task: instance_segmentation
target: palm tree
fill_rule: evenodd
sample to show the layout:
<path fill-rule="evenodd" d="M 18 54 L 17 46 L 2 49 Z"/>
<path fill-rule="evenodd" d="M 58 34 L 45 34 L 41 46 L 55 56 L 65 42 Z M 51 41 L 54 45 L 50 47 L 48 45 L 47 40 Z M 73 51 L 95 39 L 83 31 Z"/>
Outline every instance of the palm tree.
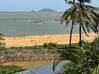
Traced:
<path fill-rule="evenodd" d="M 98 64 L 99 66 L 99 57 L 97 57 L 97 55 L 99 56 L 99 54 L 96 53 L 96 46 L 95 44 L 97 43 L 92 42 L 94 43 L 87 43 L 85 42 L 82 44 L 81 37 L 82 29 L 86 35 L 87 37 L 89 32 L 90 34 L 90 29 L 94 30 L 92 31 L 96 33 L 98 32 L 99 16 L 99 15 L 96 11 L 98 10 L 98 8 L 87 5 L 84 3 L 89 3 L 92 1 L 90 0 L 74 0 L 72 1 L 67 2 L 71 5 L 71 7 L 65 11 L 63 15 L 61 17 L 61 23 L 63 23 L 65 21 L 67 27 L 70 23 L 72 25 L 71 27 L 70 36 L 69 47 L 71 47 L 71 41 L 73 29 L 76 24 L 79 24 L 79 39 L 80 49 L 78 46 L 76 49 L 72 50 L 73 48 L 69 50 L 67 50 L 68 48 L 67 49 L 59 50 L 58 52 L 60 59 L 56 59 L 54 62 L 53 66 L 53 70 L 55 70 L 55 68 L 57 65 L 59 63 L 64 60 L 68 60 L 72 62 L 68 65 L 68 63 L 64 68 L 65 73 L 62 74 L 90 74 L 92 73 L 90 69 L 93 69 L 97 67 Z M 67 0 L 65 0 L 66 3 Z M 82 45 L 82 47 L 80 46 Z M 67 73 L 68 72 L 70 73 Z"/>
<path fill-rule="evenodd" d="M 5 40 L 1 37 L 4 35 L 1 33 L 0 33 L 0 40 Z"/>
<path fill-rule="evenodd" d="M 1 41 L 5 39 L 2 38 L 3 34 L 1 32 L 0 34 L 0 51 L 3 47 L 4 49 L 5 43 Z"/>
<path fill-rule="evenodd" d="M 88 34 L 86 33 L 90 33 L 90 29 L 92 29 L 96 34 L 98 31 L 97 26 L 99 23 L 99 16 L 96 12 L 97 8 L 87 5 L 85 5 L 86 1 L 88 3 L 91 1 L 89 0 L 78 0 L 78 4 L 76 1 L 77 0 L 72 0 L 74 1 L 69 1 L 68 4 L 72 6 L 71 7 L 65 11 L 63 15 L 61 17 L 61 23 L 63 23 L 65 21 L 67 27 L 69 24 L 72 24 L 70 32 L 70 36 L 69 47 L 71 47 L 71 42 L 73 29 L 76 24 L 79 24 L 79 44 L 81 45 L 82 44 L 81 42 L 81 38 L 82 28 L 84 32 L 88 37 Z M 64 1 L 66 2 L 67 0 Z"/>

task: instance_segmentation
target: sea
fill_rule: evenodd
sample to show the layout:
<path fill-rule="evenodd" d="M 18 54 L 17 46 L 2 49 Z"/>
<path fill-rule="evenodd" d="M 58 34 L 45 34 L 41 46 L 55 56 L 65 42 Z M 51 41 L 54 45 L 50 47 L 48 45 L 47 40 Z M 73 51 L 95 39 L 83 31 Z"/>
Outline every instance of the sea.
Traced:
<path fill-rule="evenodd" d="M 68 34 L 70 33 L 70 29 L 71 25 L 70 24 L 67 28 L 65 22 L 62 24 L 60 24 L 60 17 L 62 16 L 63 12 L 0 12 L 0 33 L 3 33 L 5 37 L 14 37 L 19 36 L 17 37 L 21 36 L 25 36 L 38 35 L 46 35 L 61 34 Z M 78 26 L 75 26 L 73 33 L 77 33 L 78 31 Z"/>

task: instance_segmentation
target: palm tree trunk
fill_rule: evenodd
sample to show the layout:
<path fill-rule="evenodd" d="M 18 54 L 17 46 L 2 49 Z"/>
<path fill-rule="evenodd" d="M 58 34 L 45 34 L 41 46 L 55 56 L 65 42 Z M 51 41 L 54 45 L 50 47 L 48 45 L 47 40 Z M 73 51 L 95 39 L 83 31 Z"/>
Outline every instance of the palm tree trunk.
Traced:
<path fill-rule="evenodd" d="M 80 24 L 79 27 L 79 44 L 81 47 L 82 43 L 82 38 L 81 35 L 82 37 L 81 33 L 82 31 L 81 30 L 81 25 L 83 24 Z"/>
<path fill-rule="evenodd" d="M 72 1 L 75 3 L 75 0 Z"/>
<path fill-rule="evenodd" d="M 71 47 L 72 35 L 73 30 L 74 22 L 72 22 L 72 26 L 70 32 L 70 36 L 69 43 L 69 47 Z"/>

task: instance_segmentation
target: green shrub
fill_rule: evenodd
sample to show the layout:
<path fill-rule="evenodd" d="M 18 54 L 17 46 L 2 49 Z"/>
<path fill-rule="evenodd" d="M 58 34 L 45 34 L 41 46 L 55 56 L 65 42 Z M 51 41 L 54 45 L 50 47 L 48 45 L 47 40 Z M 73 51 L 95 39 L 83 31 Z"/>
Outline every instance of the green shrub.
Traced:
<path fill-rule="evenodd" d="M 80 48 L 79 45 L 77 49 L 75 48 L 67 48 L 62 50 L 58 50 L 58 54 L 61 59 L 55 61 L 53 65 L 53 67 L 54 65 L 53 70 L 55 70 L 55 66 L 57 66 L 59 62 L 60 63 L 62 61 L 67 60 L 72 62 L 73 63 L 67 66 L 67 63 L 65 66 L 64 64 L 63 71 L 61 74 L 99 74 L 99 66 L 97 69 L 97 67 L 99 64 L 99 54 L 96 52 L 99 52 L 99 49 L 97 49 L 97 42 L 87 43 L 89 42 L 82 42 L 82 46 Z"/>
<path fill-rule="evenodd" d="M 44 43 L 44 45 L 43 46 L 49 49 L 57 48 L 57 43 Z"/>
<path fill-rule="evenodd" d="M 17 72 L 23 71 L 23 69 L 17 66 L 11 65 L 13 66 L 2 66 L 1 64 L 0 69 L 0 74 L 13 74 Z"/>
<path fill-rule="evenodd" d="M 98 66 L 93 70 L 92 74 L 99 74 L 99 66 Z"/>

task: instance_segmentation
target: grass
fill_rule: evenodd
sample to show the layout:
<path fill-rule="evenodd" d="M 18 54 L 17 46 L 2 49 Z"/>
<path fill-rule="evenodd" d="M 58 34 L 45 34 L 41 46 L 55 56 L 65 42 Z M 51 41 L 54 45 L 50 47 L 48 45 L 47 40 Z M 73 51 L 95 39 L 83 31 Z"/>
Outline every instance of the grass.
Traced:
<path fill-rule="evenodd" d="M 41 67 L 46 65 L 53 64 L 53 60 L 49 61 L 38 61 L 26 62 L 12 62 L 2 63 L 3 66 L 7 66 L 14 65 L 22 68 L 23 69 L 28 69 L 32 68 Z"/>
<path fill-rule="evenodd" d="M 6 66 L 0 65 L 0 74 L 13 74 L 17 72 L 23 71 L 25 69 L 23 69 L 18 66 L 12 65 Z"/>
<path fill-rule="evenodd" d="M 37 46 L 25 47 L 17 47 L 5 48 L 1 48 L 4 49 L 0 51 L 0 55 L 6 55 L 4 54 L 8 55 L 13 54 L 17 54 L 18 52 L 22 52 L 22 54 L 27 54 L 28 51 L 32 52 L 32 54 L 35 53 L 41 53 L 39 54 L 43 53 L 41 54 L 45 53 L 45 49 L 47 49 L 47 53 L 52 53 L 53 54 L 57 52 L 57 49 L 63 49 L 67 47 L 69 45 L 62 44 L 64 45 L 60 45 L 56 43 L 48 43 L 41 46 Z M 9 62 L 3 63 L 0 65 L 7 66 L 14 65 L 19 67 L 23 69 L 28 69 L 32 68 L 41 67 L 46 65 L 53 64 L 53 60 L 49 61 L 50 60 L 46 61 L 39 61 L 25 62 Z M 76 45 L 77 47 L 77 44 L 72 44 L 74 47 Z"/>

